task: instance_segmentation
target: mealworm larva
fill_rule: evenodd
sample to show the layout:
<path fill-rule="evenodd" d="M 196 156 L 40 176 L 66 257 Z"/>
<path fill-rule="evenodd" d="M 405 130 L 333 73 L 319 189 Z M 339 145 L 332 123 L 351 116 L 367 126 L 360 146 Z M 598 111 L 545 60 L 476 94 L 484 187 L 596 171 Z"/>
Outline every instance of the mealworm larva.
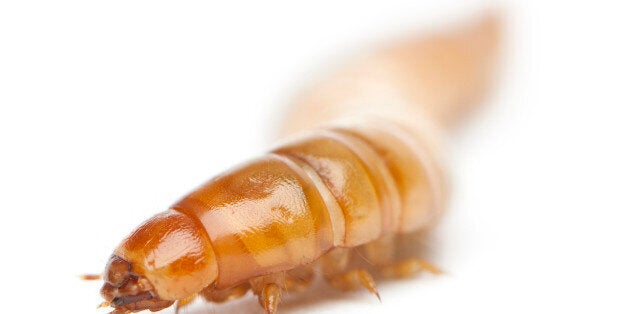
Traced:
<path fill-rule="evenodd" d="M 306 289 L 317 267 L 332 286 L 345 290 L 364 287 L 379 297 L 371 272 L 390 277 L 408 276 L 420 270 L 438 273 L 439 269 L 418 257 L 400 257 L 399 237 L 423 231 L 433 224 L 445 207 L 447 186 L 441 160 L 438 135 L 440 128 L 450 125 L 481 96 L 490 79 L 497 39 L 497 24 L 494 17 L 487 17 L 461 31 L 435 34 L 425 38 L 408 40 L 356 60 L 303 93 L 285 125 L 284 133 L 292 136 L 267 154 L 219 175 L 183 198 L 167 210 L 149 219 L 124 239 L 107 264 L 101 293 L 113 314 L 145 310 L 158 311 L 176 303 L 179 309 L 198 297 L 213 302 L 223 302 L 243 295 L 251 289 L 268 313 L 275 313 L 283 292 Z M 371 264 L 366 266 L 354 261 L 357 247 Z"/>

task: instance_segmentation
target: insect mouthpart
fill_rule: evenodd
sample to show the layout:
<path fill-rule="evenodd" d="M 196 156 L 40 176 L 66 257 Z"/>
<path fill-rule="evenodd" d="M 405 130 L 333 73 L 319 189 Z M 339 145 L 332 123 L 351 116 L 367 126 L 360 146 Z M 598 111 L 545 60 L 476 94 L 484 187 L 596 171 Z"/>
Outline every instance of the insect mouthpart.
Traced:
<path fill-rule="evenodd" d="M 135 312 L 146 310 L 157 311 L 168 307 L 173 304 L 173 301 L 161 300 L 156 294 L 153 287 L 147 279 L 143 276 L 132 272 L 132 265 L 123 259 L 114 255 L 110 259 L 106 269 L 104 280 L 106 281 L 101 289 L 101 294 L 105 300 L 104 304 L 115 308 L 110 314 L 126 313 L 130 311 Z"/>

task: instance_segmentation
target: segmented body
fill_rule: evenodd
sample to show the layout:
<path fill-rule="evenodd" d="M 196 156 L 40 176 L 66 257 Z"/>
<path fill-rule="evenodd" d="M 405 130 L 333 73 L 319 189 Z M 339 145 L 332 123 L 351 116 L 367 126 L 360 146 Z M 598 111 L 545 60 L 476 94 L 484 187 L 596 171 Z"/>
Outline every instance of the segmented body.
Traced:
<path fill-rule="evenodd" d="M 443 200 L 440 173 L 436 171 L 434 158 L 428 151 L 420 149 L 408 132 L 390 123 L 385 129 L 371 126 L 320 131 L 275 149 L 270 154 L 245 164 L 212 180 L 177 203 L 171 208 L 199 220 L 208 234 L 217 259 L 219 274 L 216 281 L 218 287 L 225 288 L 257 276 L 284 271 L 311 263 L 333 247 L 356 247 L 392 233 L 415 231 L 431 222 L 439 212 Z"/>
<path fill-rule="evenodd" d="M 169 306 L 177 299 L 182 307 L 199 294 L 209 301 L 219 302 L 240 296 L 251 288 L 269 313 L 275 312 L 281 291 L 302 289 L 310 280 L 313 266 L 319 265 L 330 283 L 341 289 L 349 289 L 358 284 L 377 294 L 373 279 L 365 270 L 350 268 L 348 248 L 364 247 L 368 259 L 383 275 L 408 274 L 421 268 L 437 272 L 436 268 L 417 259 L 399 259 L 395 257 L 395 235 L 421 231 L 431 225 L 443 210 L 446 199 L 446 182 L 440 158 L 438 127 L 448 124 L 476 98 L 487 84 L 495 39 L 495 21 L 489 18 L 466 32 L 436 36 L 430 39 L 399 45 L 357 62 L 305 93 L 284 128 L 291 138 L 265 155 L 219 175 L 183 198 L 166 211 L 148 220 L 121 243 L 108 264 L 102 294 L 117 313 L 147 309 L 158 310 Z"/>

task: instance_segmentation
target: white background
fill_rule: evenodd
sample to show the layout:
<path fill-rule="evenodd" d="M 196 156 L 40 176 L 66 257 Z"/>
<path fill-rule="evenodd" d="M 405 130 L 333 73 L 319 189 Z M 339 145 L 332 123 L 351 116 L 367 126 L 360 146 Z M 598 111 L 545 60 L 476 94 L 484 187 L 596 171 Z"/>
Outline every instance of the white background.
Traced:
<path fill-rule="evenodd" d="M 240 161 L 261 153 L 269 144 L 291 94 L 322 65 L 381 38 L 457 20 L 481 9 L 483 3 L 448 1 L 318 1 L 308 3 L 261 1 L 227 3 L 140 1 L 3 1 L 0 5 L 0 217 L 2 313 L 97 313 L 99 283 L 81 282 L 76 275 L 100 271 L 116 244 L 141 221 L 164 209 L 201 182 Z M 476 313 L 583 312 L 624 313 L 628 310 L 628 219 L 627 86 L 628 61 L 626 7 L 609 2 L 523 1 L 502 4 L 507 21 L 504 69 L 492 99 L 467 127 L 451 137 L 451 164 L 454 188 L 453 204 L 430 245 L 436 252 L 435 259 L 449 274 L 436 278 L 424 277 L 381 285 L 382 304 L 366 293 L 340 294 L 324 290 L 325 299 L 311 295 L 283 308 L 283 313 Z M 189 313 L 236 313 L 254 308 L 255 302 L 251 300 L 224 309 L 198 303 Z"/>

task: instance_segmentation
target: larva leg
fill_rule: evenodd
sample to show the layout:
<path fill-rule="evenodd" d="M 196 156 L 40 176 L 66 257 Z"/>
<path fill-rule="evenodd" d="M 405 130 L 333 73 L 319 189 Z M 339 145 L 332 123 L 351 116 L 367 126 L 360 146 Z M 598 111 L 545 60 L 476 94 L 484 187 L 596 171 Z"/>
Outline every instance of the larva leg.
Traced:
<path fill-rule="evenodd" d="M 204 299 L 210 302 L 220 303 L 232 300 L 243 296 L 250 288 L 249 283 L 245 283 L 226 289 L 220 290 L 216 289 L 212 286 L 206 288 L 201 291 L 200 294 Z"/>
<path fill-rule="evenodd" d="M 407 278 L 417 274 L 423 271 L 436 275 L 444 273 L 441 269 L 435 265 L 429 262 L 423 257 L 429 255 L 428 239 L 429 235 L 428 230 L 423 230 L 416 232 L 396 235 L 395 244 L 397 252 L 395 260 L 379 268 L 379 272 L 383 277 L 398 278 Z"/>
<path fill-rule="evenodd" d="M 352 249 L 344 248 L 335 248 L 323 256 L 320 261 L 321 268 L 328 282 L 333 286 L 338 289 L 347 291 L 356 289 L 362 286 L 380 299 L 373 277 L 365 269 L 358 269 L 347 271 L 352 254 Z"/>
<path fill-rule="evenodd" d="M 408 278 L 422 271 L 426 271 L 433 274 L 442 274 L 442 270 L 433 264 L 423 259 L 413 257 L 397 260 L 396 251 L 404 246 L 402 242 L 399 246 L 397 242 L 401 240 L 406 235 L 397 237 L 393 235 L 388 235 L 364 245 L 363 250 L 367 262 L 374 266 L 383 277 L 396 278 Z"/>
<path fill-rule="evenodd" d="M 273 274 L 254 278 L 250 280 L 251 289 L 258 297 L 259 303 L 265 310 L 267 314 L 272 314 L 276 313 L 278 305 L 281 299 L 286 284 L 285 272 Z"/>
<path fill-rule="evenodd" d="M 386 266 L 379 268 L 379 272 L 382 276 L 394 278 L 407 278 L 417 274 L 422 271 L 426 271 L 436 275 L 444 273 L 440 268 L 429 262 L 423 259 L 417 258 L 409 258 L 399 262 Z"/>
<path fill-rule="evenodd" d="M 260 304 L 265 309 L 267 314 L 275 314 L 277 310 L 277 307 L 279 303 L 281 298 L 282 292 L 281 288 L 277 285 L 272 283 L 264 286 L 260 293 L 258 297 Z"/>
<path fill-rule="evenodd" d="M 361 287 L 365 288 L 379 299 L 381 300 L 377 287 L 373 278 L 370 273 L 363 269 L 357 269 L 333 277 L 329 279 L 329 283 L 336 288 L 342 290 L 348 291 L 357 289 Z"/>

